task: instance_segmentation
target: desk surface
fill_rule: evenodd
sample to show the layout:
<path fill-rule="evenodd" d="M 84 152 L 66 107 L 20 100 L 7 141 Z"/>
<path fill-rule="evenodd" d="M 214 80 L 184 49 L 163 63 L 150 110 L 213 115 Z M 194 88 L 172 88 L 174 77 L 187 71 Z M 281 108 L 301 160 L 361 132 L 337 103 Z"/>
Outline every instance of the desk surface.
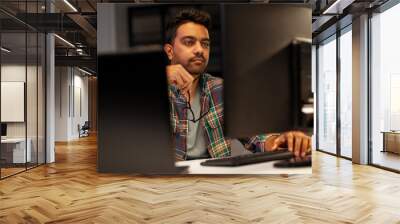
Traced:
<path fill-rule="evenodd" d="M 400 134 L 400 131 L 381 131 L 381 133 L 387 134 L 385 133 L 390 134 Z"/>
<path fill-rule="evenodd" d="M 312 174 L 312 167 L 287 168 L 276 168 L 272 165 L 277 161 L 266 162 L 246 165 L 234 167 L 225 167 L 207 166 L 203 166 L 199 164 L 206 159 L 201 159 L 197 160 L 182 161 L 176 162 L 176 166 L 180 167 L 183 166 L 188 166 L 188 174 Z"/>
<path fill-rule="evenodd" d="M 1 139 L 1 143 L 16 143 L 25 142 L 25 138 L 4 138 L 6 139 Z M 28 138 L 28 141 L 30 141 L 30 138 Z"/>

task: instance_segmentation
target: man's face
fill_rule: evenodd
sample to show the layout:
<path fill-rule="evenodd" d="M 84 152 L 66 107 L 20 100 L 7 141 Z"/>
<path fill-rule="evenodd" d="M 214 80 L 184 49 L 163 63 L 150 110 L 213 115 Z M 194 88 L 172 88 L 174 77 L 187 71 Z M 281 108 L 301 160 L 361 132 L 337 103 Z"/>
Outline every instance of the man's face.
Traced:
<path fill-rule="evenodd" d="M 202 74 L 205 70 L 207 66 L 209 58 L 210 48 L 210 42 L 208 30 L 205 26 L 192 22 L 188 22 L 183 24 L 179 26 L 176 32 L 176 38 L 172 41 L 172 45 L 166 44 L 164 48 L 172 64 L 181 64 L 191 75 L 196 76 Z"/>

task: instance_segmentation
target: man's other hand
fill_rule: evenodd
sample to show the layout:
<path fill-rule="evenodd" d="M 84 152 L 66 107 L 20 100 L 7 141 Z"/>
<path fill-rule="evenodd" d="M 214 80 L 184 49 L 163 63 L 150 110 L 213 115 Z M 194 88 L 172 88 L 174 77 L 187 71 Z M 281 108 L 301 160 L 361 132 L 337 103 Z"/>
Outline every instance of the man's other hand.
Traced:
<path fill-rule="evenodd" d="M 273 151 L 278 149 L 279 148 L 288 148 L 289 151 L 293 152 L 293 154 L 297 157 L 302 156 L 300 157 L 305 157 L 311 150 L 311 138 L 307 135 L 302 132 L 298 131 L 290 131 L 281 134 L 278 136 L 272 136 L 267 139 L 265 143 L 264 150 L 267 151 Z"/>
<path fill-rule="evenodd" d="M 168 65 L 166 69 L 168 83 L 172 85 L 176 85 L 177 87 L 185 97 L 187 93 L 190 89 L 194 79 L 187 71 L 183 66 L 179 64 L 174 64 L 176 65 Z"/>

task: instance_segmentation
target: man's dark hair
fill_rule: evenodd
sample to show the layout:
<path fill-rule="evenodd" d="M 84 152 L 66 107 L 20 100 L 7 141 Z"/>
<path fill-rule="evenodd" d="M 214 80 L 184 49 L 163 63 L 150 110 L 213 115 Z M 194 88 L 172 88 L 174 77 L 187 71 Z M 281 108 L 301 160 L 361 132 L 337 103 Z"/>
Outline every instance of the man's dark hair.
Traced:
<path fill-rule="evenodd" d="M 180 11 L 173 17 L 168 21 L 166 29 L 166 40 L 165 38 L 166 43 L 172 44 L 172 43 L 176 36 L 176 32 L 179 26 L 188 22 L 191 22 L 205 26 L 208 30 L 211 28 L 211 16 L 207 12 L 192 8 L 188 9 L 184 9 Z"/>

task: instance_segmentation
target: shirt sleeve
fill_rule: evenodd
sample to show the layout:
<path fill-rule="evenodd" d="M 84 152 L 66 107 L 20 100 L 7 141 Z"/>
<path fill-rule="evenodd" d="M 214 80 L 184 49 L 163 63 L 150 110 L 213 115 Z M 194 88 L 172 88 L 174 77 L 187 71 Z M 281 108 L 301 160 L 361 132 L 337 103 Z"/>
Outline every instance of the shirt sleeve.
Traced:
<path fill-rule="evenodd" d="M 264 152 L 264 148 L 265 142 L 270 136 L 275 136 L 278 134 L 276 133 L 272 134 L 262 134 L 247 138 L 242 138 L 238 139 L 244 146 L 246 149 L 254 153 L 257 152 Z"/>
<path fill-rule="evenodd" d="M 174 88 L 170 85 L 169 84 L 168 89 L 169 102 L 170 116 L 170 126 L 172 133 L 174 133 L 175 135 L 177 128 L 177 119 L 175 110 L 174 106 L 175 98 L 176 98 L 174 94 Z"/>

